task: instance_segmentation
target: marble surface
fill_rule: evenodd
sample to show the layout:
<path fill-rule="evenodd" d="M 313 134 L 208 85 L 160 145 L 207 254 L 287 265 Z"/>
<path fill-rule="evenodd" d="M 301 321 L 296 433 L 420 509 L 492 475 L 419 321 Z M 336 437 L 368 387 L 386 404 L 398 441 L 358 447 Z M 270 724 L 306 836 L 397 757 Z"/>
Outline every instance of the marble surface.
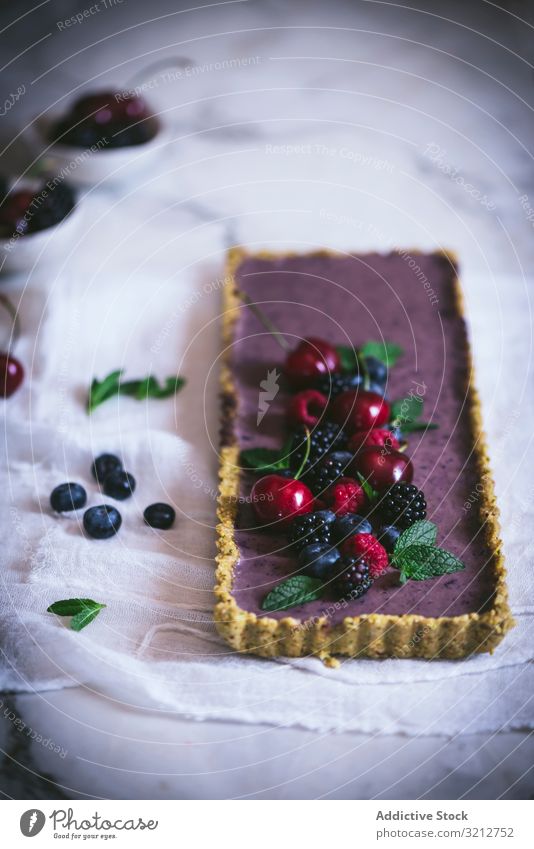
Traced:
<path fill-rule="evenodd" d="M 31 160 L 28 130 L 36 114 L 67 102 L 83 87 L 136 84 L 134 75 L 156 59 L 176 65 L 146 90 L 172 129 L 173 139 L 147 183 L 133 194 L 138 217 L 164 213 L 179 230 L 196 226 L 210 233 L 213 246 L 208 260 L 219 263 L 226 245 L 236 243 L 284 248 L 323 245 L 360 250 L 404 245 L 453 248 L 462 259 L 468 316 L 483 333 L 483 309 L 470 315 L 472 303 L 480 304 L 480 280 L 487 280 L 486 300 L 502 309 L 502 335 L 495 339 L 496 355 L 514 343 L 506 323 L 507 285 L 523 294 L 527 317 L 534 260 L 534 172 L 532 168 L 532 8 L 517 1 L 506 12 L 486 3 L 445 2 L 399 7 L 380 2 L 288 3 L 276 0 L 219 3 L 186 11 L 170 2 L 124 3 L 96 4 L 98 10 L 68 27 L 58 25 L 87 6 L 57 1 L 27 13 L 26 4 L 12 3 L 2 10 L 4 77 L 7 92 L 25 91 L 2 116 L 3 168 L 24 169 Z M 386 798 L 531 797 L 533 741 L 527 733 L 461 736 L 457 738 L 347 735 L 319 736 L 303 730 L 217 723 L 195 723 L 150 711 L 129 711 L 80 687 L 59 692 L 19 696 L 1 695 L 1 792 L 12 797 L 198 798 L 246 796 L 254 798 Z M 114 204 L 116 219 L 131 198 L 121 186 L 103 186 L 98 198 L 87 197 L 86 214 L 108 200 Z M 168 253 L 155 256 L 154 274 L 170 274 Z M 121 257 L 126 273 L 140 261 L 132 245 Z M 95 252 L 99 250 L 99 229 L 88 225 Z M 504 441 L 510 434 L 496 424 L 496 436 Z M 4 284 L 16 293 L 20 277 Z M 46 279 L 37 272 L 36 282 L 45 287 Z"/>

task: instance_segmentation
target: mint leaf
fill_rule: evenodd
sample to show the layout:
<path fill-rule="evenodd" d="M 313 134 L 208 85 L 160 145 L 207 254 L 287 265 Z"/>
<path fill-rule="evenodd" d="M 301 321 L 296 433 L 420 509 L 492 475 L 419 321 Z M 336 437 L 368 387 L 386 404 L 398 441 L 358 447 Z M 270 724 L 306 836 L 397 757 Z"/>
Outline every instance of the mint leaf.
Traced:
<path fill-rule="evenodd" d="M 425 544 L 430 546 L 434 546 L 437 538 L 437 528 L 435 524 L 427 520 L 421 520 L 416 522 L 401 534 L 395 546 L 394 557 L 404 548 L 417 544 Z"/>
<path fill-rule="evenodd" d="M 106 605 L 96 602 L 92 599 L 75 598 L 57 601 L 47 608 L 47 612 L 53 613 L 59 616 L 72 616 L 70 625 L 73 630 L 79 631 L 91 622 Z"/>
<path fill-rule="evenodd" d="M 58 601 L 52 604 L 47 608 L 47 612 L 53 613 L 60 616 L 69 616 L 77 614 L 89 606 L 97 604 L 92 599 L 73 598 Z"/>
<path fill-rule="evenodd" d="M 395 365 L 398 360 L 404 353 L 403 349 L 399 346 L 393 343 L 368 341 L 361 347 L 359 352 L 362 357 L 373 357 L 379 360 L 389 368 Z"/>
<path fill-rule="evenodd" d="M 101 609 L 107 606 L 100 604 L 95 607 L 84 610 L 72 617 L 70 625 L 71 629 L 75 631 L 80 631 L 94 620 L 99 613 Z"/>
<path fill-rule="evenodd" d="M 186 379 L 180 376 L 171 376 L 166 378 L 163 386 L 159 385 L 156 379 L 152 378 L 152 382 L 148 391 L 147 389 L 147 395 L 143 394 L 142 397 L 151 397 L 161 399 L 170 397 L 180 391 L 186 383 Z"/>
<path fill-rule="evenodd" d="M 403 433 L 407 433 L 419 431 L 434 430 L 439 428 L 439 425 L 437 423 L 429 422 L 420 422 L 405 422 L 401 424 Z"/>
<path fill-rule="evenodd" d="M 364 477 L 361 473 L 357 472 L 357 476 L 364 492 L 370 503 L 372 503 L 378 499 L 379 493 L 373 489 L 369 482 Z"/>
<path fill-rule="evenodd" d="M 420 421 L 423 410 L 423 400 L 418 396 L 410 396 L 393 402 L 391 406 L 391 422 L 400 427 L 404 433 L 437 429 L 439 425 L 432 422 L 424 422 Z"/>
<path fill-rule="evenodd" d="M 185 384 L 185 378 L 178 376 L 167 377 L 162 386 L 155 377 L 151 375 L 138 380 L 122 381 L 122 370 L 111 372 L 103 381 L 93 380 L 89 392 L 87 410 L 90 414 L 95 408 L 113 396 L 122 395 L 132 397 L 138 400 L 143 400 L 147 398 L 166 398 L 178 392 Z"/>
<path fill-rule="evenodd" d="M 269 611 L 282 610 L 316 600 L 321 597 L 323 588 L 323 583 L 321 579 L 311 577 L 304 575 L 295 575 L 277 586 L 267 594 L 262 603 L 262 610 Z"/>
<path fill-rule="evenodd" d="M 140 380 L 127 381 L 120 383 L 118 390 L 118 394 L 124 395 L 136 398 L 138 400 L 142 400 L 158 389 L 158 384 L 156 380 L 153 376 L 148 376 Z"/>
<path fill-rule="evenodd" d="M 391 420 L 401 427 L 405 427 L 406 423 L 413 423 L 421 418 L 423 407 L 423 402 L 421 398 L 417 396 L 410 396 L 393 402 L 391 406 Z"/>
<path fill-rule="evenodd" d="M 122 382 L 118 385 L 118 394 L 125 395 L 141 400 L 148 398 L 166 398 L 178 392 L 185 384 L 185 379 L 179 376 L 173 376 L 166 378 L 164 384 L 160 385 L 154 376 L 150 375 L 142 379 Z"/>
<path fill-rule="evenodd" d="M 248 470 L 252 470 L 266 472 L 285 470 L 289 468 L 289 459 L 288 452 L 282 449 L 282 451 L 264 448 L 257 448 L 243 450 L 240 455 L 242 467 Z"/>
<path fill-rule="evenodd" d="M 104 380 L 100 381 L 93 379 L 89 392 L 87 404 L 87 411 L 90 413 L 99 405 L 118 393 L 118 389 L 122 370 L 117 370 L 110 373 Z"/>
<path fill-rule="evenodd" d="M 443 549 L 428 544 L 414 544 L 403 548 L 394 554 L 394 562 L 401 572 L 401 581 L 405 582 L 407 578 L 420 581 L 465 569 L 464 564 L 453 555 Z"/>
<path fill-rule="evenodd" d="M 342 370 L 345 372 L 354 373 L 359 371 L 360 366 L 357 349 L 352 346 L 335 346 L 340 358 Z"/>

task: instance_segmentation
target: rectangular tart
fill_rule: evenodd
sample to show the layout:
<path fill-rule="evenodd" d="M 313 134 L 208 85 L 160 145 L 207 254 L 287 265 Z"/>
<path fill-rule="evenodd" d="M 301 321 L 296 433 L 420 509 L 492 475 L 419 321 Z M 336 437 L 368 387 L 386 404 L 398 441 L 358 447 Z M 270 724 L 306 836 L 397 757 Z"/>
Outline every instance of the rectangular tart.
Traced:
<path fill-rule="evenodd" d="M 303 254 L 248 253 L 239 248 L 229 252 L 225 280 L 223 326 L 225 357 L 222 369 L 222 413 L 215 620 L 220 634 L 236 650 L 266 657 L 317 655 L 328 662 L 334 656 L 456 658 L 493 650 L 513 624 L 508 605 L 497 512 L 465 324 L 455 258 L 447 252 L 402 251 L 356 255 L 319 251 Z M 399 583 L 398 572 L 392 570 L 378 578 L 365 596 L 338 604 L 319 599 L 276 614 L 263 612 L 260 605 L 267 592 L 295 571 L 295 562 L 282 537 L 256 528 L 248 495 L 255 478 L 240 469 L 239 452 L 248 447 L 280 448 L 287 435 L 284 414 L 288 396 L 282 385 L 260 422 L 258 414 L 260 383 L 271 369 L 283 370 L 284 353 L 244 301 L 243 296 L 258 304 L 287 339 L 298 343 L 304 336 L 323 337 L 338 345 L 360 345 L 369 339 L 382 339 L 399 344 L 405 353 L 391 372 L 387 392 L 395 400 L 417 394 L 424 399 L 425 417 L 439 425 L 438 429 L 410 434 L 408 452 L 416 467 L 415 483 L 424 488 L 430 519 L 438 525 L 438 541 L 465 563 L 465 570 L 430 580 Z"/>

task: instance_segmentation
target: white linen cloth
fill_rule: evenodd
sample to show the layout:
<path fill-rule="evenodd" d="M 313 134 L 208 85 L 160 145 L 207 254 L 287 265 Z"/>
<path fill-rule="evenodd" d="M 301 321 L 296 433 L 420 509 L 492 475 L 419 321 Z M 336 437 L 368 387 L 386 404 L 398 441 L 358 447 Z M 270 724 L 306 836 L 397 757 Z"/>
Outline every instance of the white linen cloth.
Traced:
<path fill-rule="evenodd" d="M 4 483 L 0 516 L 2 545 L 0 616 L 2 635 L 1 688 L 19 692 L 60 688 L 82 684 L 123 703 L 191 717 L 300 726 L 323 732 L 355 730 L 374 733 L 446 734 L 532 727 L 534 596 L 532 574 L 534 507 L 530 467 L 532 413 L 527 371 L 530 353 L 528 298 L 520 279 L 501 280 L 488 292 L 487 281 L 471 277 L 465 285 L 477 367 L 502 514 L 511 598 L 517 625 L 492 656 L 482 655 L 460 662 L 342 660 L 340 669 L 326 669 L 318 659 L 266 660 L 234 654 L 217 636 L 212 620 L 218 400 L 216 374 L 219 352 L 220 283 L 223 272 L 223 238 L 219 225 L 208 226 L 181 215 L 148 228 L 152 216 L 158 216 L 159 200 L 148 195 L 141 206 L 124 198 L 88 197 L 85 206 L 86 231 L 58 271 L 51 275 L 39 266 L 28 278 L 12 281 L 7 290 L 20 305 L 23 336 L 15 351 L 28 370 L 24 387 L 5 404 Z M 81 514 L 57 516 L 49 509 L 49 492 L 59 483 L 73 479 L 87 487 L 89 504 L 106 503 L 90 473 L 92 458 L 102 451 L 118 452 L 138 482 L 133 498 L 118 505 L 124 520 L 119 536 L 109 541 L 91 541 L 82 534 Z M 180 371 L 189 383 L 175 399 L 138 402 L 128 398 L 109 401 L 88 417 L 83 404 L 90 380 L 122 366 L 131 379 L 152 372 L 161 378 Z M 45 609 L 55 600 L 76 596 L 89 597 L 108 605 L 86 629 L 77 634 Z M 177 506 L 177 523 L 171 531 L 155 533 L 141 522 L 144 507 L 155 500 L 170 501 Z M 97 239 L 106 239 L 106 250 L 100 254 Z"/>

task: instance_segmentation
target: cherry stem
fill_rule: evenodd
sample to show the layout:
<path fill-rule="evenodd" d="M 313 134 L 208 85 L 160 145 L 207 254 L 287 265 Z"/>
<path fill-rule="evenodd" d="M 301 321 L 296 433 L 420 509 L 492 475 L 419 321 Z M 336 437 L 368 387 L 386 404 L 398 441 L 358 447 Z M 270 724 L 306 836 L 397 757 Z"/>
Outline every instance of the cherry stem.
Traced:
<path fill-rule="evenodd" d="M 247 294 L 241 292 L 241 298 L 251 310 L 258 319 L 274 338 L 280 346 L 285 352 L 289 352 L 292 348 L 285 338 L 277 328 L 260 307 L 255 303 L 251 299 Z"/>
<path fill-rule="evenodd" d="M 311 445 L 311 435 L 309 429 L 305 426 L 306 440 L 306 444 L 305 453 L 303 459 L 299 468 L 297 472 L 294 476 L 294 480 L 298 480 L 303 472 L 310 455 Z"/>
<path fill-rule="evenodd" d="M 19 339 L 21 330 L 20 327 L 20 322 L 17 310 L 10 300 L 2 293 L 0 293 L 0 303 L 8 313 L 12 321 L 12 326 L 11 330 L 10 343 L 11 343 L 8 347 L 8 353 L 14 345 Z"/>

